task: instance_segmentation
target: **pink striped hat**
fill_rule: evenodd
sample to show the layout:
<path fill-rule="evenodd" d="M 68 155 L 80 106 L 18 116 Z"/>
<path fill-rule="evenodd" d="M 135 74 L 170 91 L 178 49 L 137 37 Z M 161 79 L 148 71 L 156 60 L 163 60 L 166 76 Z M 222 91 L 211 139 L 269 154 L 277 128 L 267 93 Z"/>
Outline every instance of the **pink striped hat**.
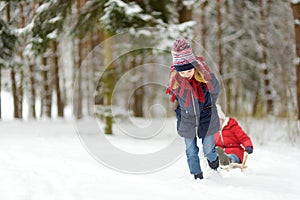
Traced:
<path fill-rule="evenodd" d="M 173 58 L 173 64 L 177 72 L 178 71 L 184 71 L 189 70 L 197 66 L 197 62 L 196 58 L 193 53 L 190 44 L 184 39 L 178 39 L 174 41 L 173 46 L 171 53 Z"/>

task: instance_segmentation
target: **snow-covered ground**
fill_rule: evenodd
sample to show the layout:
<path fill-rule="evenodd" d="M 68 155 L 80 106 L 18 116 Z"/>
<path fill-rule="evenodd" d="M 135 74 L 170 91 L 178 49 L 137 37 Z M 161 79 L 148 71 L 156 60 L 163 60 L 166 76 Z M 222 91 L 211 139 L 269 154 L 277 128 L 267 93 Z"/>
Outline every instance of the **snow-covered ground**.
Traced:
<path fill-rule="evenodd" d="M 300 175 L 298 171 L 300 164 L 300 147 L 293 147 L 286 142 L 274 141 L 263 143 L 257 141 L 256 137 L 253 138 L 255 146 L 254 152 L 247 161 L 248 168 L 244 171 L 236 170 L 218 173 L 209 169 L 203 164 L 205 179 L 196 182 L 189 174 L 185 156 L 181 157 L 171 165 L 161 170 L 152 173 L 138 174 L 122 173 L 104 166 L 90 155 L 79 138 L 72 121 L 60 120 L 26 121 L 26 122 L 12 120 L 0 122 L 0 199 L 7 200 L 87 200 L 102 199 L 106 200 L 125 199 L 131 200 L 152 199 L 160 200 L 173 199 L 208 199 L 212 200 L 229 199 L 253 199 L 257 200 L 274 199 L 282 199 L 289 200 L 298 199 L 300 195 Z M 107 138 L 116 146 L 125 151 L 138 151 L 143 147 L 147 153 L 152 147 L 154 151 L 158 150 L 168 143 L 167 137 L 154 137 L 152 142 L 141 140 L 142 143 L 127 135 L 116 134 Z M 263 135 L 279 134 L 281 130 L 273 128 L 259 134 Z M 172 118 L 165 128 L 171 133 L 174 129 L 174 121 Z M 257 128 L 262 127 L 265 122 L 261 121 Z"/>

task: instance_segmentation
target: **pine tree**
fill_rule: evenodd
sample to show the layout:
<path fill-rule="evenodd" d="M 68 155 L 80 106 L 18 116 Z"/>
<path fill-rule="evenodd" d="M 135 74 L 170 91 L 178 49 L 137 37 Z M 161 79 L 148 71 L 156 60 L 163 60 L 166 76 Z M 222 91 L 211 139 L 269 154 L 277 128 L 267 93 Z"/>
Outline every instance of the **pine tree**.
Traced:
<path fill-rule="evenodd" d="M 58 116 L 62 117 L 64 114 L 63 98 L 61 94 L 60 81 L 58 61 L 58 52 L 57 54 L 58 39 L 63 30 L 63 24 L 67 14 L 70 10 L 72 2 L 72 0 L 52 0 L 50 1 L 41 2 L 38 8 L 37 7 L 35 18 L 33 19 L 32 38 L 32 49 L 37 57 L 42 56 L 42 60 L 43 66 L 42 75 L 44 82 L 44 87 L 43 101 L 42 101 L 45 107 L 47 116 L 51 118 L 51 111 L 52 97 L 53 89 L 55 89 L 56 95 L 56 99 L 58 112 Z M 52 58 L 54 66 L 48 65 L 50 61 L 50 58 Z M 52 45 L 52 54 L 47 53 L 51 51 L 51 43 Z M 52 81 L 54 84 L 55 88 L 52 88 Z"/>
<path fill-rule="evenodd" d="M 7 2 L 5 12 L 6 10 L 6 21 L 5 23 L 2 19 L 1 22 L 1 28 L 3 32 L 2 34 L 1 32 L 1 36 L 3 47 L 4 48 L 0 50 L 1 59 L 0 63 L 1 67 L 9 67 L 10 71 L 11 79 L 11 84 L 13 100 L 14 113 L 14 117 L 17 118 L 21 118 L 19 104 L 18 94 L 17 87 L 16 74 L 16 70 L 15 68 L 17 64 L 12 58 L 14 57 L 14 53 L 16 48 L 16 43 L 17 41 L 16 36 L 13 32 L 11 14 L 11 1 Z"/>
<path fill-rule="evenodd" d="M 121 44 L 108 43 L 110 37 L 118 33 L 123 32 L 132 28 L 136 30 L 145 27 L 154 27 L 159 24 L 162 25 L 162 22 L 166 22 L 168 13 L 166 7 L 166 3 L 161 4 L 162 2 L 136 0 L 136 1 L 116 1 L 108 0 L 110 1 L 90 0 L 82 7 L 82 12 L 78 19 L 78 23 L 73 27 L 73 33 L 79 35 L 85 35 L 98 29 L 104 37 L 102 37 L 103 40 L 108 39 L 105 43 L 104 60 L 103 65 L 108 67 L 105 69 L 99 69 L 104 72 L 101 79 L 101 87 L 99 87 L 99 99 L 102 99 L 102 103 L 104 103 L 102 113 L 105 119 L 106 127 L 106 134 L 112 134 L 112 118 L 110 108 L 113 104 L 112 99 L 112 94 L 115 82 L 114 81 L 118 75 L 114 63 L 111 63 L 114 53 L 118 52 L 118 48 L 122 48 Z M 143 96 L 142 87 L 138 93 L 142 95 L 135 96 L 135 101 L 139 101 L 139 103 L 136 102 L 133 104 L 139 106 L 134 109 L 136 111 L 136 115 L 142 116 L 143 104 L 144 100 L 140 99 Z M 128 12 L 129 9 L 134 10 L 133 13 Z M 133 33 L 132 38 L 137 37 Z M 142 53 L 136 56 L 142 56 Z M 168 0 L 163 2 L 169 2 Z"/>
<path fill-rule="evenodd" d="M 294 18 L 294 26 L 295 38 L 296 56 L 295 62 L 296 68 L 296 75 L 297 79 L 296 83 L 297 91 L 297 104 L 298 110 L 297 119 L 300 120 L 300 2 L 295 1 L 294 3 L 292 2 L 291 1 L 291 6 Z"/>
<path fill-rule="evenodd" d="M 13 53 L 16 49 L 17 37 L 12 30 L 12 29 L 9 24 L 4 20 L 1 17 L 0 22 L 0 120 L 2 115 L 1 110 L 1 102 L 2 80 L 1 75 L 2 68 L 12 68 L 15 64 L 13 59 Z M 14 107 L 15 111 L 15 117 L 16 115 L 17 109 L 18 108 Z"/>

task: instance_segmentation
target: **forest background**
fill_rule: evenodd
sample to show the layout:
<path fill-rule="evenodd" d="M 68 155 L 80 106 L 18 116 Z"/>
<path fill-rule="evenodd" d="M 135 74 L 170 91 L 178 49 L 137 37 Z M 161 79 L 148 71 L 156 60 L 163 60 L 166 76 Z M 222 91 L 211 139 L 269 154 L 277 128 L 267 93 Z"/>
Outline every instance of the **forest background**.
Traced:
<path fill-rule="evenodd" d="M 72 115 L 76 120 L 89 116 L 96 116 L 106 124 L 104 133 L 113 134 L 112 127 L 117 118 L 140 117 L 173 117 L 173 109 L 165 90 L 168 83 L 168 74 L 172 61 L 170 52 L 173 40 L 183 36 L 190 41 L 196 55 L 203 55 L 211 68 L 217 75 L 222 87 L 219 102 L 223 107 L 227 115 L 238 117 L 269 118 L 270 117 L 283 118 L 293 122 L 299 122 L 300 116 L 298 109 L 300 105 L 300 0 L 284 0 L 276 1 L 268 0 L 246 1 L 232 0 L 163 0 L 159 1 L 145 0 L 39 0 L 11 1 L 0 1 L 0 91 L 0 119 L 5 120 L 6 113 L 2 113 L 3 105 L 11 104 L 13 109 L 11 113 L 13 118 L 26 120 L 30 119 L 61 118 Z M 299 123 L 293 123 L 295 127 L 291 138 L 299 137 Z M 2 96 L 9 95 L 13 101 L 3 103 Z"/>

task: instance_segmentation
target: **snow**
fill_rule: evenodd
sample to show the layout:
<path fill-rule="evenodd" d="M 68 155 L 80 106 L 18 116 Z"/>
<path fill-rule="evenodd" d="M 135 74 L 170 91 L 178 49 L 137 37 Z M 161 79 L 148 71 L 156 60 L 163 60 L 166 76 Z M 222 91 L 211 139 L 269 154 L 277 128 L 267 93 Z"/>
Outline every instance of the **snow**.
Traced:
<path fill-rule="evenodd" d="M 299 4 L 300 2 L 300 0 L 291 0 L 291 3 L 294 4 Z"/>
<path fill-rule="evenodd" d="M 52 39 L 56 39 L 58 36 L 57 29 L 55 29 L 55 30 L 47 35 L 47 38 Z"/>
<path fill-rule="evenodd" d="M 139 14 L 139 16 L 142 20 L 147 21 L 151 20 L 152 19 L 154 18 L 150 15 L 144 14 Z"/>
<path fill-rule="evenodd" d="M 5 8 L 7 3 L 2 1 L 0 3 L 0 9 L 1 11 L 5 9 L 3 8 Z"/>
<path fill-rule="evenodd" d="M 132 16 L 138 13 L 142 12 L 142 10 L 139 6 L 135 4 L 131 4 L 130 6 L 123 2 L 124 1 L 118 0 L 112 0 L 105 5 L 108 5 L 113 3 L 117 4 L 118 7 L 120 7 L 124 8 L 125 12 L 126 10 L 126 15 L 131 16 Z"/>
<path fill-rule="evenodd" d="M 34 26 L 34 23 L 32 19 L 32 22 L 27 25 L 23 28 L 16 29 L 14 30 L 16 35 L 20 36 L 24 34 L 27 34 L 31 32 Z"/>
<path fill-rule="evenodd" d="M 183 31 L 187 29 L 196 25 L 196 22 L 194 21 L 190 21 L 186 22 L 179 24 L 170 25 L 170 29 L 176 28 L 180 31 Z"/>
<path fill-rule="evenodd" d="M 61 16 L 57 16 L 53 18 L 48 21 L 49 23 L 53 23 L 53 24 L 57 22 L 62 20 L 62 17 Z"/>
<path fill-rule="evenodd" d="M 120 0 L 111 0 L 105 3 L 105 11 L 104 9 L 105 14 L 101 17 L 101 20 L 106 21 L 110 21 L 110 15 L 112 11 L 115 7 L 123 8 L 127 17 L 128 15 L 129 17 L 134 16 L 142 12 L 142 9 L 136 4 L 132 3 L 129 5 Z"/>
<path fill-rule="evenodd" d="M 300 25 L 300 20 L 299 19 L 295 19 L 294 22 L 295 25 Z"/>
<path fill-rule="evenodd" d="M 250 155 L 247 162 L 248 168 L 242 172 L 238 169 L 229 172 L 223 171 L 219 173 L 212 171 L 202 162 L 204 170 L 204 180 L 196 181 L 189 175 L 183 148 L 180 157 L 171 164 L 153 173 L 142 173 L 138 175 L 129 173 L 122 173 L 105 166 L 98 162 L 94 155 L 89 154 L 77 134 L 73 121 L 65 120 L 52 120 L 31 121 L 5 120 L 0 123 L 0 199 L 11 200 L 28 199 L 33 200 L 48 199 L 63 200 L 86 199 L 134 199 L 138 200 L 143 199 L 167 199 L 180 200 L 184 198 L 195 199 L 239 199 L 243 198 L 260 200 L 271 199 L 297 199 L 300 194 L 299 175 L 298 171 L 300 152 L 299 147 L 292 147 L 288 142 L 274 141 L 261 145 L 253 138 L 255 146 L 254 153 Z M 174 131 L 175 119 L 171 118 L 165 122 L 162 135 L 156 136 L 148 140 L 138 140 L 127 135 L 121 134 L 121 130 L 128 125 L 124 121 L 123 127 L 113 127 L 117 134 L 106 137 L 113 145 L 124 151 L 147 153 L 158 151 L 174 139 Z M 277 126 L 269 126 L 269 129 L 262 129 L 266 132 L 260 132 L 260 135 L 285 134 L 284 129 Z M 84 119 L 76 123 L 83 125 L 86 130 L 90 129 L 89 120 Z M 266 126 L 266 120 L 255 121 L 258 127 Z M 255 128 L 254 124 L 250 124 L 253 132 L 263 130 Z M 135 123 L 142 124 L 141 119 L 136 119 Z M 92 133 L 87 136 L 92 137 Z"/>
<path fill-rule="evenodd" d="M 43 4 L 36 9 L 36 13 L 38 14 L 48 9 L 52 2 L 53 1 L 48 1 L 50 2 L 47 2 Z"/>
<path fill-rule="evenodd" d="M 194 4 L 196 3 L 195 0 L 183 0 L 183 2 L 182 2 L 184 6 L 188 8 L 189 9 L 191 9 Z"/>
<path fill-rule="evenodd" d="M 298 57 L 294 59 L 293 62 L 294 65 L 299 65 L 300 63 L 300 57 Z"/>
<path fill-rule="evenodd" d="M 131 34 L 137 36 L 135 37 L 144 36 L 151 37 L 152 35 L 152 34 L 151 30 L 142 29 L 138 29 L 130 28 L 129 31 Z"/>
<path fill-rule="evenodd" d="M 293 137 L 299 137 L 299 130 L 292 130 L 300 125 L 285 119 L 278 119 L 271 117 L 264 119 L 247 119 L 239 121 L 244 130 L 250 135 L 254 144 L 254 153 L 250 155 L 247 161 L 248 168 L 243 171 L 236 169 L 229 172 L 225 171 L 216 172 L 209 169 L 201 151 L 200 155 L 205 178 L 200 181 L 195 181 L 189 172 L 184 151 L 184 145 L 182 139 L 178 137 L 175 130 L 176 122 L 174 118 L 163 119 L 139 118 L 118 119 L 113 127 L 114 135 L 102 137 L 100 141 L 95 136 L 103 132 L 103 125 L 99 120 L 97 130 L 93 129 L 93 120 L 87 118 L 76 122 L 69 119 L 41 120 L 13 120 L 11 98 L 8 93 L 2 92 L 2 116 L 4 120 L 0 121 L 0 199 L 11 200 L 21 200 L 25 199 L 38 200 L 110 199 L 137 200 L 167 199 L 180 200 L 184 198 L 197 199 L 239 199 L 243 198 L 260 200 L 271 199 L 298 199 L 300 192 L 298 188 L 300 187 L 298 170 L 300 163 L 300 149 L 299 142 Z M 147 171 L 136 173 L 121 169 L 128 163 L 128 159 L 115 153 L 110 147 L 113 147 L 125 153 L 121 155 L 133 155 L 145 157 L 157 153 L 162 154 L 161 164 L 157 162 L 156 157 L 152 157 L 137 165 L 149 167 Z M 119 162 L 114 166 L 97 157 L 84 139 L 89 139 L 99 146 L 104 146 L 103 151 Z M 176 139 L 182 144 L 177 145 L 177 149 L 168 152 L 164 151 Z M 104 140 L 108 141 L 112 145 L 103 145 Z M 289 137 L 295 142 L 292 147 Z M 131 166 L 137 164 L 132 161 Z M 295 136 L 290 133 L 295 132 Z M 24 113 L 28 112 L 25 108 Z"/>

